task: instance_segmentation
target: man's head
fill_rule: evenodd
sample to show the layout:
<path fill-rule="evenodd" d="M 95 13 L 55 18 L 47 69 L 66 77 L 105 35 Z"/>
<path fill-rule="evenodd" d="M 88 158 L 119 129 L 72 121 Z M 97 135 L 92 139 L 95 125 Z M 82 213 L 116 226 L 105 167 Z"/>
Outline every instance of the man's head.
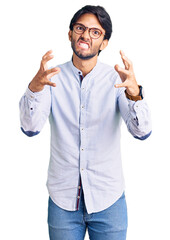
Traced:
<path fill-rule="evenodd" d="M 107 45 L 112 33 L 112 23 L 110 17 L 103 7 L 99 6 L 95 6 L 87 5 L 76 12 L 72 19 L 70 23 L 69 40 L 70 38 L 72 48 L 75 54 L 80 58 L 86 60 L 91 58 L 99 54 Z"/>

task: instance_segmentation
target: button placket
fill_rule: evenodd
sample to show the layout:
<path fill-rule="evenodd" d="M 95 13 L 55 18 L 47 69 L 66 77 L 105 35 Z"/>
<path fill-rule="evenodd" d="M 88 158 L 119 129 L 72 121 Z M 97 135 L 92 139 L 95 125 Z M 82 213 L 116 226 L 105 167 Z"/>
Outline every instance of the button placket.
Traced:
<path fill-rule="evenodd" d="M 78 189 L 77 203 L 76 209 L 78 210 L 79 208 L 79 201 L 81 194 L 81 177 L 80 179 Z"/>
<path fill-rule="evenodd" d="M 83 82 L 85 80 L 82 80 L 82 83 L 80 90 L 81 92 L 81 101 L 80 118 L 80 140 L 81 144 L 80 149 L 80 169 L 82 173 L 82 169 L 86 168 L 85 167 L 85 163 L 86 165 L 85 160 L 85 120 L 86 112 L 85 114 L 86 109 L 85 100 L 86 102 L 85 87 L 85 82 Z"/>

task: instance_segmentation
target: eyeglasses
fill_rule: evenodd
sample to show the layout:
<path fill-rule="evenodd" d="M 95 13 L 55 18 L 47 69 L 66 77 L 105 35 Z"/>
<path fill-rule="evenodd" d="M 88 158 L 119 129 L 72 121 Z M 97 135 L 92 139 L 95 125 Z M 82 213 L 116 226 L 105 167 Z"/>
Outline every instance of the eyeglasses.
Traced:
<path fill-rule="evenodd" d="M 100 29 L 96 28 L 90 28 L 86 27 L 82 24 L 78 23 L 74 23 L 73 26 L 73 31 L 78 34 L 80 35 L 82 34 L 88 29 L 90 37 L 94 39 L 98 39 L 101 35 L 105 35 Z"/>

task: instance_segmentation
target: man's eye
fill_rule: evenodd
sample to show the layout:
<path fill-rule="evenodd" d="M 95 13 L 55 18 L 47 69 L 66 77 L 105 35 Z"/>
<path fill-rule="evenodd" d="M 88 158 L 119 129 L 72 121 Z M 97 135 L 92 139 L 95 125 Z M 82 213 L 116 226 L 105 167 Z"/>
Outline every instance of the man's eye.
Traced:
<path fill-rule="evenodd" d="M 83 27 L 79 26 L 77 26 L 77 30 L 81 30 L 80 31 L 84 30 Z"/>
<path fill-rule="evenodd" d="M 100 35 L 100 31 L 96 30 L 94 30 L 91 32 L 95 35 Z"/>

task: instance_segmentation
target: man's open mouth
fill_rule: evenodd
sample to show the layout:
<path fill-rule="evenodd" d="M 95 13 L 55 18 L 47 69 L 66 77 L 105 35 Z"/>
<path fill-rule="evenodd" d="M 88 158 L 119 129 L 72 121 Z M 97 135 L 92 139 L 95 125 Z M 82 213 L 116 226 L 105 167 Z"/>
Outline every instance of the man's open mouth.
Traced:
<path fill-rule="evenodd" d="M 81 47 L 83 49 L 89 49 L 89 44 L 85 42 L 81 41 L 78 42 L 79 47 Z"/>

